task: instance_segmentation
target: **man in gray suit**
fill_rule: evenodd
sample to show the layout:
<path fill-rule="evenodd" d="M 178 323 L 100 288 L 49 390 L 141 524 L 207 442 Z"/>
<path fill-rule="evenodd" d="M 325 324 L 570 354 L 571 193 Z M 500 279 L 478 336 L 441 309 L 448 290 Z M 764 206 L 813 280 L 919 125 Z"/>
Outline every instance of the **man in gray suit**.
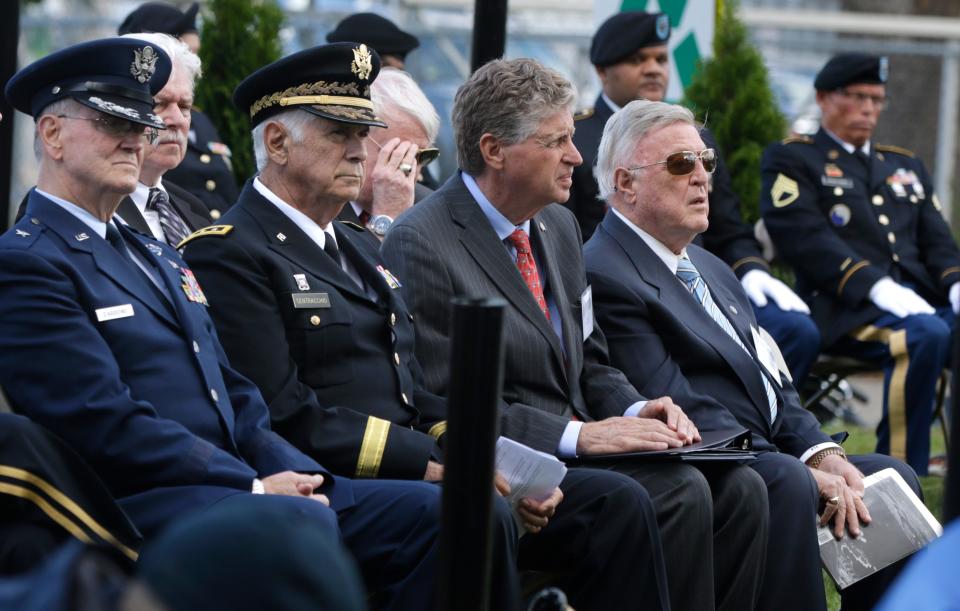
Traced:
<path fill-rule="evenodd" d="M 507 301 L 505 366 L 501 434 L 562 458 L 678 447 L 700 439 L 696 427 L 668 397 L 647 401 L 608 361 L 605 338 L 593 319 L 590 288 L 586 283 L 578 224 L 572 213 L 552 203 L 568 199 L 573 168 L 583 161 L 572 143 L 574 87 L 558 73 L 528 59 L 492 62 L 481 68 L 457 91 L 452 114 L 461 172 L 395 222 L 381 249 L 391 269 L 400 278 L 404 298 L 416 321 L 417 351 L 428 389 L 442 395 L 448 391 L 450 298 L 460 296 L 501 296 Z M 621 461 L 607 464 L 642 485 L 653 499 L 664 549 L 670 604 L 673 609 L 753 609 L 759 589 L 768 519 L 763 481 L 751 470 L 738 466 L 701 471 L 688 465 Z M 736 561 L 714 562 L 714 548 Z M 600 469 L 585 469 L 599 480 L 610 473 Z"/>

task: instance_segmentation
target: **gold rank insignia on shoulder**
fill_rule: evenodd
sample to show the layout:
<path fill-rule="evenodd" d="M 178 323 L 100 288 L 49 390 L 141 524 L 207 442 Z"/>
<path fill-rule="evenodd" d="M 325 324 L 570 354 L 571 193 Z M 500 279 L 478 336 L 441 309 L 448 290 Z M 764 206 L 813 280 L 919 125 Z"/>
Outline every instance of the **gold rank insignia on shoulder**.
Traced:
<path fill-rule="evenodd" d="M 342 220 L 344 221 L 340 221 L 341 224 L 354 230 L 362 232 L 366 230 L 360 225 L 351 221 Z"/>
<path fill-rule="evenodd" d="M 794 202 L 799 196 L 799 187 L 797 181 L 794 180 L 781 173 L 780 173 L 771 188 L 771 196 L 774 207 L 779 208 L 788 206 Z"/>
<path fill-rule="evenodd" d="M 216 236 L 223 237 L 229 234 L 234 228 L 232 225 L 211 225 L 194 232 L 182 240 L 176 247 L 179 250 L 194 239 L 207 236 Z"/>
<path fill-rule="evenodd" d="M 576 111 L 573 117 L 575 122 L 576 121 L 582 120 L 590 118 L 594 114 L 594 110 L 592 107 L 588 107 Z"/>
<path fill-rule="evenodd" d="M 364 43 L 353 49 L 354 58 L 351 64 L 351 71 L 361 80 L 367 80 L 373 68 L 372 60 L 372 56 Z"/>
<path fill-rule="evenodd" d="M 812 138 L 808 136 L 804 135 L 799 135 L 786 138 L 781 141 L 781 144 L 791 144 L 796 143 L 811 144 L 814 142 Z"/>
<path fill-rule="evenodd" d="M 878 144 L 873 148 L 878 151 L 885 152 L 894 153 L 902 155 L 911 158 L 915 158 L 915 153 L 908 149 L 892 145 Z"/>

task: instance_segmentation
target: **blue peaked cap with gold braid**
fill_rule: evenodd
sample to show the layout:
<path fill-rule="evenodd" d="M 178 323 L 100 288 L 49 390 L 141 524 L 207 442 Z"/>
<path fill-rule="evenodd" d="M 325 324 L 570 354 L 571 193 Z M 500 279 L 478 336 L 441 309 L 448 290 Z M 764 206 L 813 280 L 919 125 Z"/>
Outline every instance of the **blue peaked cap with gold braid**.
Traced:
<path fill-rule="evenodd" d="M 65 48 L 38 60 L 20 70 L 8 82 L 5 90 L 6 98 L 13 107 L 38 119 L 46 107 L 59 100 L 69 98 L 100 112 L 159 129 L 165 129 L 164 121 L 154 114 L 153 96 L 165 86 L 172 68 L 171 60 L 163 50 L 142 40 L 118 38 L 111 38 L 91 41 Z"/>

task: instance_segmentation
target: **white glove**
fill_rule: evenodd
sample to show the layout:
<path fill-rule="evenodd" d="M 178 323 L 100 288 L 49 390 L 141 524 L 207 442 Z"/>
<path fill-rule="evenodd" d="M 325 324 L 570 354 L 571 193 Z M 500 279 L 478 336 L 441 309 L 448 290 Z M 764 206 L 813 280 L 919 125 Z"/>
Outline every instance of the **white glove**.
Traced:
<path fill-rule="evenodd" d="M 808 315 L 810 311 L 805 302 L 784 283 L 762 270 L 755 269 L 746 273 L 741 280 L 741 284 L 751 301 L 758 307 L 763 307 L 767 305 L 767 296 L 771 298 L 782 311 L 797 311 Z"/>
<path fill-rule="evenodd" d="M 902 318 L 910 315 L 921 314 L 934 314 L 935 310 L 930 304 L 912 290 L 897 283 L 888 277 L 884 277 L 875 283 L 869 293 L 869 297 L 876 307 Z"/>
<path fill-rule="evenodd" d="M 949 301 L 955 314 L 960 313 L 960 282 L 956 282 L 950 287 L 949 294 Z"/>

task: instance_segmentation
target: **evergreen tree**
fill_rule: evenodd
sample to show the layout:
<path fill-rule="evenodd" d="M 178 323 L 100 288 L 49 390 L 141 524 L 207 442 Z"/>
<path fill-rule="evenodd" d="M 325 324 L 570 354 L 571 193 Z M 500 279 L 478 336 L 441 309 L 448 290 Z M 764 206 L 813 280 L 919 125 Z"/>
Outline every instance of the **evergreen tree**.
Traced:
<path fill-rule="evenodd" d="M 733 188 L 742 202 L 741 211 L 746 222 L 753 223 L 759 218 L 760 174 L 760 161 L 764 148 L 770 143 L 786 136 L 786 121 L 779 109 L 769 85 L 768 74 L 760 54 L 748 39 L 746 27 L 736 16 L 737 1 L 723 1 L 715 30 L 713 44 L 713 57 L 703 62 L 685 93 L 685 103 L 714 134 L 731 176 Z"/>
<path fill-rule="evenodd" d="M 196 102 L 211 118 L 224 141 L 231 149 L 234 175 L 241 184 L 255 173 L 249 116 L 235 108 L 232 102 L 232 92 L 241 80 L 256 70 L 280 58 L 282 49 L 278 34 L 284 19 L 283 11 L 271 0 L 210 0 L 203 20 L 201 55 L 203 74 L 197 86 Z"/>

